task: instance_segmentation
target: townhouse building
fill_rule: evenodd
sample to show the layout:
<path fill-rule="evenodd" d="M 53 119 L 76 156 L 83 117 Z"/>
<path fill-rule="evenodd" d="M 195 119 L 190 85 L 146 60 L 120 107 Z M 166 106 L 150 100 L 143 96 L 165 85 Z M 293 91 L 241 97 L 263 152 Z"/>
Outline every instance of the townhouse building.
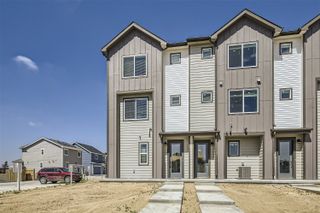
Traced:
<path fill-rule="evenodd" d="M 246 8 L 208 37 L 187 38 L 184 42 L 170 43 L 134 22 L 129 25 L 101 49 L 107 61 L 108 97 L 108 123 L 107 127 L 108 173 L 109 178 L 205 178 L 232 179 L 239 178 L 262 179 L 316 179 L 320 177 L 320 28 L 320 14 L 295 31 L 283 31 L 282 27 L 250 11 Z"/>

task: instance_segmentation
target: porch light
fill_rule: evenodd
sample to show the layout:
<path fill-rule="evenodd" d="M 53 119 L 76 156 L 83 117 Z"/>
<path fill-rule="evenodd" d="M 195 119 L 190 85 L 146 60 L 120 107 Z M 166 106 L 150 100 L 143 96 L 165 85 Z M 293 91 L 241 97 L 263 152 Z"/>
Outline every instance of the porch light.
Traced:
<path fill-rule="evenodd" d="M 219 83 L 220 88 L 221 87 L 223 87 L 223 82 L 221 80 Z"/>
<path fill-rule="evenodd" d="M 257 77 L 257 85 L 261 85 L 261 81 L 260 77 Z"/>
<path fill-rule="evenodd" d="M 247 129 L 248 128 L 244 128 L 244 134 L 247 135 L 248 134 Z"/>

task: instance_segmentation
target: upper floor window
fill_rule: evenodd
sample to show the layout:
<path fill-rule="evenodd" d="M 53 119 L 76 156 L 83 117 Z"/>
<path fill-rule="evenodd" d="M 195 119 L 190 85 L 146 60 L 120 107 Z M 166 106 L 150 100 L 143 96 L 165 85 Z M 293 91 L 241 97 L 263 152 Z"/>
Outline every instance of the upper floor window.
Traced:
<path fill-rule="evenodd" d="M 201 102 L 204 103 L 209 103 L 213 102 L 213 96 L 212 98 L 213 94 L 213 91 L 203 91 L 201 94 Z"/>
<path fill-rule="evenodd" d="M 143 143 L 139 143 L 139 165 L 148 165 L 148 143 L 144 142 Z"/>
<path fill-rule="evenodd" d="M 144 55 L 141 55 L 137 56 L 127 56 L 123 57 L 123 77 L 125 78 L 129 77 L 133 77 L 146 76 L 146 56 Z"/>
<path fill-rule="evenodd" d="M 44 149 L 42 147 L 41 151 L 41 155 L 44 155 Z"/>
<path fill-rule="evenodd" d="M 292 100 L 292 88 L 283 88 L 281 89 L 280 90 L 280 100 Z"/>
<path fill-rule="evenodd" d="M 171 53 L 170 56 L 170 64 L 181 64 L 181 53 Z"/>
<path fill-rule="evenodd" d="M 230 114 L 247 113 L 257 113 L 258 111 L 258 89 L 242 89 L 240 90 L 230 90 L 229 93 L 229 112 Z"/>
<path fill-rule="evenodd" d="M 67 156 L 69 155 L 69 150 L 68 149 L 64 149 L 64 155 Z"/>
<path fill-rule="evenodd" d="M 148 119 L 148 98 L 134 98 L 132 99 L 125 99 L 124 102 L 124 120 L 143 120 Z"/>
<path fill-rule="evenodd" d="M 170 98 L 170 106 L 181 106 L 181 95 L 171 95 Z"/>
<path fill-rule="evenodd" d="M 228 155 L 229 157 L 233 157 L 240 156 L 240 141 L 236 140 L 237 141 L 229 141 L 228 144 Z"/>
<path fill-rule="evenodd" d="M 283 42 L 285 43 L 280 43 L 280 55 L 291 54 L 292 54 L 292 42 Z"/>
<path fill-rule="evenodd" d="M 211 47 L 204 47 L 206 48 L 202 48 L 201 51 L 202 59 L 208 59 L 212 58 L 213 54 L 213 48 Z"/>
<path fill-rule="evenodd" d="M 233 45 L 229 45 L 228 48 L 228 53 L 229 51 L 228 58 L 228 68 L 230 69 L 241 68 L 252 67 L 256 67 L 257 65 L 257 43 L 255 42 L 253 43 L 248 43 Z"/>
<path fill-rule="evenodd" d="M 80 152 L 82 151 L 78 151 L 77 154 L 78 158 L 81 158 L 82 153 Z"/>

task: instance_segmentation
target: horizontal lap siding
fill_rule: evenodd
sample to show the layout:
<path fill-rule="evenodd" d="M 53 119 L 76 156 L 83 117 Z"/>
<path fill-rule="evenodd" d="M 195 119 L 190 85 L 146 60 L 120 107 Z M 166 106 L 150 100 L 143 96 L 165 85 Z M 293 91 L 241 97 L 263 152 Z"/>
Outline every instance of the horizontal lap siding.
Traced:
<path fill-rule="evenodd" d="M 296 165 L 295 166 L 296 170 L 296 174 L 295 175 L 296 179 L 303 179 L 304 170 L 303 167 L 304 167 L 303 164 L 304 163 L 303 160 L 303 143 L 301 142 L 296 142 L 295 155 L 295 161 Z"/>
<path fill-rule="evenodd" d="M 300 128 L 303 126 L 302 109 L 303 82 L 302 65 L 302 38 L 295 38 L 297 39 L 292 39 L 277 41 L 275 41 L 274 46 L 274 99 L 275 101 L 274 106 L 275 120 L 276 128 Z M 279 54 L 279 45 L 283 42 L 292 42 L 292 54 L 282 55 Z M 280 88 L 292 88 L 292 100 L 280 100 Z"/>
<path fill-rule="evenodd" d="M 189 129 L 189 75 L 188 68 L 189 70 L 188 48 L 183 49 L 179 50 L 166 51 L 164 54 L 164 58 L 165 84 L 165 132 L 188 131 Z M 170 53 L 181 53 L 181 64 L 176 64 L 170 65 Z M 170 95 L 181 95 L 181 106 L 170 106 Z"/>
<path fill-rule="evenodd" d="M 231 179 L 238 178 L 239 174 L 238 169 L 244 164 L 245 167 L 251 167 L 251 178 L 253 179 L 257 179 L 261 178 L 261 163 L 260 158 L 261 150 L 260 152 L 261 146 L 261 142 L 259 138 L 253 138 L 249 139 L 250 138 L 246 139 L 240 140 L 240 156 L 236 157 L 227 157 L 227 178 Z"/>
<path fill-rule="evenodd" d="M 194 46 L 190 46 L 190 131 L 200 131 L 213 130 L 215 127 L 215 55 L 210 59 L 202 59 L 201 49 L 204 47 L 213 47 L 207 44 L 208 45 Z M 208 90 L 213 92 L 213 101 L 210 103 L 201 103 L 201 92 L 204 91 L 208 91 Z"/>
<path fill-rule="evenodd" d="M 152 142 L 152 137 L 149 137 L 149 129 L 152 128 L 152 101 L 149 96 L 148 106 L 149 110 L 149 119 L 140 121 L 123 121 L 123 101 L 120 102 L 120 164 L 120 178 L 152 178 Z M 139 166 L 139 142 L 149 142 L 149 166 Z"/>

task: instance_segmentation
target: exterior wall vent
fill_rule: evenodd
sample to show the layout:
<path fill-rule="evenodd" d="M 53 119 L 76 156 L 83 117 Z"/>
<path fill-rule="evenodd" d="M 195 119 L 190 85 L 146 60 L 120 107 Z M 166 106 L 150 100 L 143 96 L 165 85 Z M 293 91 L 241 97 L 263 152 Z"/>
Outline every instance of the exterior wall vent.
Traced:
<path fill-rule="evenodd" d="M 243 167 L 239 167 L 239 179 L 251 179 L 251 167 L 245 167 L 241 166 Z"/>

